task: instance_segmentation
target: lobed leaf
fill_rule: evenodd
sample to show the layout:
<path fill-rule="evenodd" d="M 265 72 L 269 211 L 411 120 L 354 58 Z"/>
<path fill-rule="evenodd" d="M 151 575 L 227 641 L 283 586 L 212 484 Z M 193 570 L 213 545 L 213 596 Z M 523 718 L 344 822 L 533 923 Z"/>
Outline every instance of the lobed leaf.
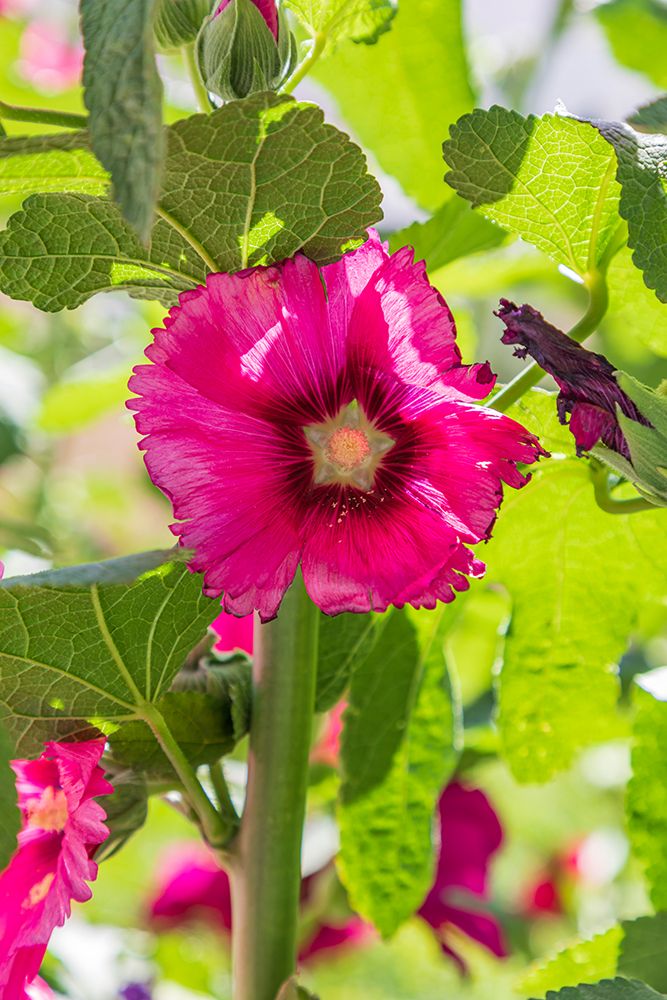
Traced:
<path fill-rule="evenodd" d="M 156 299 L 166 306 L 174 305 L 180 292 L 200 285 L 210 270 L 233 271 L 255 264 L 269 264 L 302 251 L 322 265 L 336 258 L 349 246 L 363 241 L 367 228 L 381 217 L 381 191 L 369 173 L 362 152 L 342 133 L 324 122 L 320 109 L 271 94 L 262 94 L 227 105 L 209 116 L 197 115 L 176 124 L 168 130 L 168 151 L 158 209 L 160 217 L 153 227 L 149 247 L 145 247 L 111 201 L 79 193 L 32 195 L 0 235 L 0 288 L 14 298 L 31 300 L 37 307 L 49 311 L 75 307 L 99 291 L 126 290 L 135 297 Z"/>
<path fill-rule="evenodd" d="M 572 442 L 558 436 L 565 430 L 557 425 L 553 401 L 543 394 L 535 393 L 513 408 L 512 415 L 535 432 L 549 420 L 554 429 L 542 442 L 559 457 L 542 463 L 525 489 L 507 496 L 485 558 L 488 579 L 506 586 L 512 601 L 512 619 L 506 638 L 499 688 L 499 726 L 503 754 L 517 779 L 524 782 L 547 781 L 558 771 L 569 767 L 581 748 L 619 734 L 617 665 L 633 633 L 642 599 L 664 594 L 666 579 L 663 555 L 666 543 L 662 511 L 612 517 L 596 506 L 585 462 L 572 458 Z"/>
<path fill-rule="evenodd" d="M 458 709 L 452 696 L 444 652 L 444 639 L 449 623 L 445 606 L 415 616 L 395 609 L 383 618 L 376 643 L 366 660 L 353 671 L 342 738 L 341 755 L 343 778 L 338 816 L 341 833 L 340 871 L 354 908 L 374 923 L 383 935 L 389 935 L 420 906 L 430 887 L 433 873 L 433 818 L 439 794 L 453 771 L 458 753 Z"/>
<path fill-rule="evenodd" d="M 347 42 L 319 62 L 311 74 L 321 82 L 336 100 L 345 121 L 386 172 L 397 178 L 406 193 L 427 209 L 435 210 L 444 200 L 439 140 L 450 124 L 474 105 L 474 95 L 463 37 L 461 0 L 420 0 L 400 3 L 390 31 L 380 37 L 376 45 L 362 48 Z"/>
<path fill-rule="evenodd" d="M 566 987 L 555 992 L 549 991 L 546 996 L 546 1000 L 661 1000 L 662 995 L 656 992 L 648 986 L 641 982 L 628 980 L 623 978 L 615 978 L 592 984 L 581 984 L 574 987 Z"/>
<path fill-rule="evenodd" d="M 93 151 L 111 176 L 114 196 L 125 218 L 143 239 L 147 239 L 152 227 L 164 152 L 164 133 L 161 126 L 162 86 L 155 61 L 153 37 L 153 22 L 156 0 L 81 0 L 81 27 L 86 51 L 83 71 L 84 101 L 90 113 L 90 134 Z"/>
<path fill-rule="evenodd" d="M 450 130 L 450 137 L 443 145 L 443 155 L 450 169 L 445 178 L 450 185 L 488 218 L 536 246 L 556 261 L 582 276 L 600 263 L 619 225 L 618 206 L 620 189 L 615 177 L 616 163 L 612 152 L 590 124 L 562 116 L 523 117 L 517 112 L 494 106 L 487 111 L 476 110 L 460 119 Z"/>
<path fill-rule="evenodd" d="M 202 637 L 216 612 L 209 599 L 202 596 L 200 580 L 180 561 L 164 562 L 174 554 L 158 552 L 5 580 L 0 583 L 0 714 L 21 755 L 32 756 L 40 752 L 45 739 L 89 738 L 98 726 L 113 730 L 116 723 L 138 718 L 143 700 L 156 701 L 165 693 L 188 653 Z"/>
<path fill-rule="evenodd" d="M 649 133 L 660 133 L 667 134 L 667 94 L 641 107 L 627 119 L 629 123 L 637 131 Z"/>

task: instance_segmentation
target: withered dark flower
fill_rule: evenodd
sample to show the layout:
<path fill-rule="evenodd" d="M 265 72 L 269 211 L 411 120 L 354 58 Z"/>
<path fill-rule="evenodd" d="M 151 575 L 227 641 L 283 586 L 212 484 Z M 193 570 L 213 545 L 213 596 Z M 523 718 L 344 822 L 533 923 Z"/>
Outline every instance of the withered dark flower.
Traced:
<path fill-rule="evenodd" d="M 651 425 L 618 383 L 613 366 L 604 356 L 586 349 L 561 331 L 547 322 L 540 313 L 529 305 L 518 306 L 503 298 L 496 314 L 506 326 L 501 342 L 515 346 L 514 355 L 523 359 L 528 354 L 547 372 L 553 377 L 560 389 L 557 402 L 558 413 L 561 423 L 566 424 L 570 414 L 569 427 L 575 439 L 578 454 L 590 450 L 599 442 L 631 461 L 630 450 L 619 421 L 617 407 L 625 416 L 645 426 Z"/>

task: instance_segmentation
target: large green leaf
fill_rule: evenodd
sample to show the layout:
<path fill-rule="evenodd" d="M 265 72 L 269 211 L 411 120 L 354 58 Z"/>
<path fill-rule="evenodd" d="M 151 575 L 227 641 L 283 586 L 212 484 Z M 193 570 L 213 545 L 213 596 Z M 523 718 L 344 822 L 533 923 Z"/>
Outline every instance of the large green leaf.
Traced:
<path fill-rule="evenodd" d="M 601 132 L 615 150 L 618 164 L 617 179 L 621 186 L 620 213 L 628 221 L 628 244 L 633 250 L 633 262 L 642 271 L 647 287 L 654 289 L 661 302 L 667 302 L 667 169 L 667 137 L 660 134 L 641 135 L 628 127 L 617 123 L 596 123 Z"/>
<path fill-rule="evenodd" d="M 555 992 L 549 991 L 546 996 L 548 1000 L 662 1000 L 663 995 L 656 992 L 648 986 L 641 982 L 627 980 L 623 978 L 614 978 L 616 979 L 605 980 L 591 985 L 587 984 L 581 984 L 574 987 L 566 987 Z"/>
<path fill-rule="evenodd" d="M 346 122 L 384 170 L 398 179 L 406 192 L 426 208 L 436 209 L 444 200 L 439 142 L 450 124 L 473 106 L 474 100 L 463 38 L 460 0 L 421 0 L 400 4 L 390 31 L 380 37 L 376 45 L 362 48 L 349 42 L 341 44 L 334 53 L 319 62 L 313 74 L 335 97 Z"/>
<path fill-rule="evenodd" d="M 618 734 L 620 725 L 616 710 L 618 691 L 616 666 L 632 635 L 641 601 L 667 592 L 665 517 L 661 511 L 613 517 L 596 506 L 585 461 L 573 459 L 570 433 L 556 423 L 554 400 L 535 392 L 513 409 L 512 415 L 540 435 L 545 445 L 558 457 L 542 461 L 526 488 L 506 496 L 489 548 L 484 554 L 488 579 L 506 586 L 512 601 L 512 617 L 505 644 L 499 696 L 499 725 L 503 752 L 515 776 L 522 781 L 544 781 L 571 764 L 580 748 Z"/>
<path fill-rule="evenodd" d="M 329 710 L 339 701 L 348 685 L 352 671 L 356 664 L 366 659 L 376 638 L 377 616 L 347 613 L 333 617 L 321 615 L 318 652 L 316 699 L 315 706 L 317 713 Z"/>
<path fill-rule="evenodd" d="M 324 122 L 321 110 L 314 105 L 298 103 L 287 97 L 266 93 L 230 103 L 212 115 L 197 115 L 179 122 L 170 129 L 169 151 L 160 199 L 160 211 L 204 247 L 218 270 L 231 271 L 251 265 L 272 263 L 302 251 L 320 264 L 336 259 L 348 243 L 364 240 L 367 227 L 381 218 L 379 185 L 368 173 L 364 156 L 345 134 Z"/>
<path fill-rule="evenodd" d="M 667 910 L 667 704 L 653 697 L 649 692 L 637 688 L 634 692 L 636 713 L 633 726 L 632 775 L 628 788 L 626 802 L 627 821 L 633 853 L 643 865 L 652 901 L 657 908 Z"/>
<path fill-rule="evenodd" d="M 71 191 L 93 195 L 105 194 L 109 186 L 109 176 L 91 151 L 88 134 L 83 131 L 42 136 L 8 137 L 0 139 L 0 195 L 15 194 L 27 195 L 32 193 L 54 191 Z"/>
<path fill-rule="evenodd" d="M 667 134 L 667 95 L 662 97 L 641 107 L 626 120 L 638 131 L 642 132 Z"/>
<path fill-rule="evenodd" d="M 458 714 L 452 697 L 444 651 L 444 640 L 449 621 L 447 609 L 441 606 L 435 611 L 410 616 L 406 611 L 390 611 L 378 627 L 382 630 L 368 658 L 353 671 L 341 745 L 343 779 L 339 812 L 341 835 L 340 871 L 355 909 L 375 924 L 382 934 L 389 935 L 420 906 L 430 886 L 433 870 L 432 823 L 437 800 L 456 763 L 458 748 Z"/>
<path fill-rule="evenodd" d="M 312 38 L 320 38 L 320 44 L 335 44 L 348 38 L 358 42 L 374 43 L 380 35 L 389 29 L 396 10 L 396 4 L 390 0 L 286 0 L 285 6 L 293 12 Z"/>
<path fill-rule="evenodd" d="M 158 209 L 159 218 L 153 228 L 149 247 L 145 248 L 111 201 L 78 193 L 32 195 L 0 235 L 0 288 L 14 298 L 31 300 L 39 308 L 50 311 L 76 307 L 96 292 L 122 289 L 137 297 L 155 299 L 171 307 L 180 292 L 203 283 L 208 270 L 235 271 L 248 265 L 273 263 L 301 250 L 321 265 L 338 257 L 348 245 L 363 241 L 367 228 L 381 217 L 379 185 L 368 173 L 364 154 L 342 133 L 324 122 L 320 109 L 271 94 L 262 94 L 228 105 L 208 116 L 194 116 L 168 128 L 168 151 Z M 35 175 L 35 186 L 43 182 Z"/>
<path fill-rule="evenodd" d="M 590 982 L 619 975 L 629 979 L 640 978 L 650 986 L 662 993 L 667 992 L 667 954 L 664 945 L 667 928 L 667 912 L 625 921 L 590 939 L 570 945 L 539 968 L 531 970 L 520 979 L 521 992 L 541 999 L 547 991 L 566 986 L 575 986 L 583 980 Z"/>
<path fill-rule="evenodd" d="M 462 196 L 489 218 L 536 246 L 556 261 L 582 276 L 600 263 L 619 224 L 618 208 L 619 186 L 615 179 L 616 163 L 613 153 L 592 125 L 563 116 L 523 117 L 517 112 L 495 106 L 487 111 L 477 110 L 459 120 L 450 130 L 450 137 L 443 145 L 444 157 L 450 168 L 445 180 Z"/>
<path fill-rule="evenodd" d="M 157 70 L 153 48 L 153 21 L 155 0 L 81 0 L 81 25 L 86 52 L 83 71 L 84 99 L 90 114 L 90 133 L 93 150 L 112 178 L 114 195 L 125 217 L 142 238 L 147 238 L 151 230 L 164 152 L 164 135 L 161 125 L 162 101 L 162 84 Z"/>
<path fill-rule="evenodd" d="M 215 613 L 215 605 L 201 594 L 201 581 L 180 561 L 164 563 L 173 554 L 160 552 L 1 581 L 0 586 L 0 713 L 21 755 L 32 756 L 40 751 L 44 740 L 89 735 L 93 726 L 140 718 L 143 701 L 157 701 L 167 689 L 188 653 L 203 636 Z"/>
<path fill-rule="evenodd" d="M 482 214 L 474 210 L 461 198 L 451 196 L 427 222 L 414 224 L 391 235 L 389 248 L 392 252 L 406 245 L 414 246 L 416 260 L 425 259 L 429 271 L 433 272 L 459 258 L 498 247 L 508 236 L 500 227 L 486 220 Z"/>
<path fill-rule="evenodd" d="M 612 0 L 596 6 L 595 13 L 603 27 L 617 60 L 624 65 L 648 76 L 660 87 L 667 88 L 667 68 L 664 55 L 667 50 L 667 9 L 661 0 Z"/>
<path fill-rule="evenodd" d="M 603 322 L 605 327 L 612 326 L 619 337 L 624 339 L 635 338 L 655 353 L 663 357 L 667 357 L 667 305 L 659 301 L 655 294 L 645 283 L 641 271 L 632 263 L 632 252 L 625 248 L 614 257 L 607 274 L 607 282 L 609 293 L 609 306 Z"/>
<path fill-rule="evenodd" d="M 14 773 L 10 766 L 10 760 L 16 756 L 11 742 L 4 726 L 0 725 L 0 872 L 6 867 L 17 845 L 17 835 L 21 826 L 21 818 L 17 803 L 17 794 Z"/>

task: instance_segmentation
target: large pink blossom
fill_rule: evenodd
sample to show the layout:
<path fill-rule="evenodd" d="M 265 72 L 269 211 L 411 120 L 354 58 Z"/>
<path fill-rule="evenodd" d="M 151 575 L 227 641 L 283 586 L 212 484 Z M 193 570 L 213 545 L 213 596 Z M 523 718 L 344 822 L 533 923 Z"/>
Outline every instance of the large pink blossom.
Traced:
<path fill-rule="evenodd" d="M 36 20 L 27 26 L 21 38 L 18 68 L 22 76 L 37 89 L 48 93 L 66 90 L 78 84 L 83 66 L 83 46 L 78 42 L 72 42 L 60 26 L 47 21 Z"/>
<path fill-rule="evenodd" d="M 527 480 L 516 464 L 533 462 L 541 451 L 538 441 L 514 420 L 475 403 L 489 394 L 496 380 L 488 364 L 462 365 L 452 315 L 408 247 L 390 256 L 374 232 L 363 246 L 321 269 L 302 254 L 271 267 L 208 276 L 206 286 L 183 293 L 145 353 L 152 363 L 137 367 L 129 387 L 139 398 L 130 400 L 151 478 L 171 500 L 178 523 L 171 527 L 183 545 L 194 552 L 190 567 L 204 573 L 204 590 L 210 597 L 224 593 L 223 608 L 241 616 L 257 608 L 263 620 L 272 619 L 300 563 L 308 595 L 327 613 L 383 611 L 391 604 L 432 607 L 470 586 L 466 576 L 479 576 L 485 567 L 466 546 L 488 538 L 502 497 L 502 482 L 520 488 Z"/>
<path fill-rule="evenodd" d="M 149 914 L 151 922 L 158 928 L 175 927 L 194 920 L 202 920 L 229 934 L 232 928 L 231 888 L 228 875 L 217 863 L 212 853 L 201 844 L 177 844 L 162 860 L 157 879 L 156 891 L 150 903 Z M 323 915 L 307 922 L 308 930 L 303 936 L 299 948 L 299 962 L 308 963 L 326 951 L 358 945 L 374 934 L 369 925 L 353 914 L 336 917 Z M 302 914 L 307 916 L 309 907 L 318 893 L 321 880 L 329 877 L 331 868 L 327 867 L 301 879 L 301 902 Z"/>
<path fill-rule="evenodd" d="M 22 828 L 18 838 L 18 846 L 7 868 L 0 876 L 0 993 L 4 1000 L 21 1000 L 39 994 L 33 985 L 53 929 L 62 925 L 70 914 L 72 899 L 82 903 L 92 895 L 88 882 L 96 879 L 98 867 L 92 859 L 95 849 L 108 837 L 104 809 L 94 800 L 97 796 L 110 794 L 114 789 L 105 779 L 99 761 L 104 749 L 104 739 L 78 743 L 47 743 L 41 757 L 35 760 L 18 760 L 11 762 L 17 777 L 18 800 L 22 815 Z"/>
<path fill-rule="evenodd" d="M 482 791 L 454 781 L 447 786 L 440 797 L 438 809 L 441 845 L 434 882 L 418 913 L 435 931 L 442 948 L 463 969 L 465 964 L 455 949 L 455 943 L 448 934 L 449 928 L 456 928 L 501 958 L 507 954 L 501 927 L 494 915 L 488 911 L 489 891 L 489 868 L 491 860 L 502 844 L 503 832 L 499 819 L 489 801 Z"/>

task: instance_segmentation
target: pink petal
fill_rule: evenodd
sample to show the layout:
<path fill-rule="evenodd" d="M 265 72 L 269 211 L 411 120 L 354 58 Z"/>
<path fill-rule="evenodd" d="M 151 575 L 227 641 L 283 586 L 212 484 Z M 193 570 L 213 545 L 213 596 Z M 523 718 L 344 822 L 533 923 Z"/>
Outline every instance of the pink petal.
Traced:
<path fill-rule="evenodd" d="M 223 612 L 214 620 L 211 627 L 217 634 L 219 638 L 215 645 L 215 649 L 222 652 L 229 652 L 238 649 L 252 656 L 253 649 L 254 615 L 239 617 Z"/>

